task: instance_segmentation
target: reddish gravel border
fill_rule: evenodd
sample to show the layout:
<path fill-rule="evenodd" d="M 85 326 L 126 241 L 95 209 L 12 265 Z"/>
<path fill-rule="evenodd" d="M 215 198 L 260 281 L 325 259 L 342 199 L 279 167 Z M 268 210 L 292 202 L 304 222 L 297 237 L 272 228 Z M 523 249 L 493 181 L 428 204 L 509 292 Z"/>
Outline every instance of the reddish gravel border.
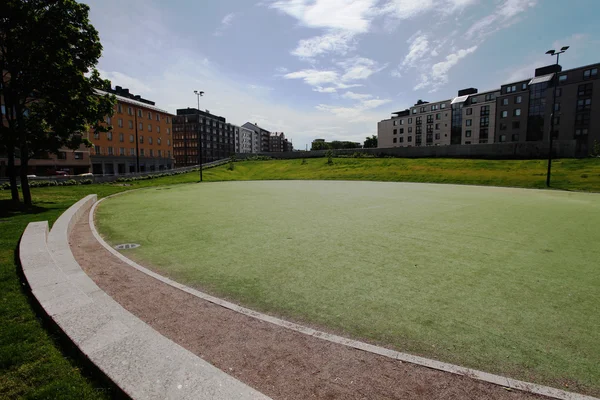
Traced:
<path fill-rule="evenodd" d="M 541 399 L 545 397 L 506 389 L 492 384 L 391 359 L 315 338 L 249 317 L 198 298 L 159 281 L 131 267 L 114 256 L 97 242 L 90 231 L 87 213 L 79 221 L 71 234 L 70 246 L 77 261 L 98 286 L 128 310 L 165 336 L 229 374 L 274 399 Z"/>

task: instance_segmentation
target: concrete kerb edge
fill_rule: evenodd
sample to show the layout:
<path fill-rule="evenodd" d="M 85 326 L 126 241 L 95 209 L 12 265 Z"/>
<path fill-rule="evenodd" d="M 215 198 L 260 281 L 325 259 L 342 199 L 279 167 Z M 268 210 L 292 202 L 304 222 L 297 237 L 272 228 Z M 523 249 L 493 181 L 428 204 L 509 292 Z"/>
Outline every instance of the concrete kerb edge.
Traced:
<path fill-rule="evenodd" d="M 214 399 L 229 399 L 234 394 L 239 398 L 268 400 L 269 398 L 256 390 L 224 372 L 165 337 L 151 327 L 124 309 L 109 297 L 130 319 L 139 321 L 138 327 L 126 326 L 126 334 L 118 340 L 107 344 L 96 334 L 89 336 L 85 329 L 77 329 L 71 322 L 80 320 L 76 314 L 87 306 L 93 306 L 95 310 L 109 317 L 106 326 L 116 322 L 123 326 L 119 315 L 115 317 L 114 310 L 103 310 L 102 305 L 95 302 L 94 297 L 79 290 L 77 283 L 70 281 L 70 275 L 65 273 L 57 263 L 54 252 L 60 253 L 59 258 L 64 262 L 70 256 L 73 262 L 95 287 L 95 284 L 83 271 L 73 256 L 68 240 L 70 232 L 78 219 L 98 201 L 96 195 L 88 195 L 73 205 L 60 216 L 50 231 L 47 221 L 29 223 L 19 243 L 19 262 L 34 298 L 49 321 L 61 331 L 71 348 L 78 352 L 103 379 L 118 390 L 120 394 L 130 398 L 164 398 L 172 388 L 166 386 L 157 389 L 155 384 L 148 384 L 150 378 L 133 382 L 126 376 L 131 369 L 134 373 L 141 368 L 146 369 L 143 364 L 136 369 L 121 363 L 109 363 L 114 358 L 108 357 L 104 360 L 101 351 L 111 351 L 113 345 L 121 345 L 124 340 L 133 340 L 148 339 L 152 341 L 152 346 L 161 345 L 163 350 L 168 352 L 177 351 L 181 362 L 185 361 L 190 369 L 175 368 L 171 369 L 178 379 L 172 382 L 180 383 L 176 391 L 183 389 L 182 396 L 204 396 L 206 391 L 212 393 Z M 50 268 L 61 276 L 61 281 L 69 284 L 71 288 L 68 294 L 62 294 L 58 297 L 40 298 L 39 285 L 30 285 L 29 269 L 37 263 L 43 264 L 38 268 Z M 206 388 L 202 385 L 189 385 L 189 379 L 199 373 L 208 384 Z M 142 361 L 152 358 L 153 351 L 145 353 L 137 349 Z M 36 259 L 36 255 L 42 251 L 47 256 L 43 259 Z M 100 343 L 100 347 L 92 350 L 89 344 Z M 66 300 L 70 304 L 68 309 L 60 308 Z M 55 300 L 60 301 L 59 309 L 53 309 Z M 99 287 L 93 294 L 104 293 Z M 23 251 L 23 246 L 27 246 L 27 251 Z M 69 302 L 72 298 L 78 300 Z"/>
<path fill-rule="evenodd" d="M 396 351 L 317 330 L 252 310 L 186 286 L 156 273 L 128 258 L 106 243 L 97 230 L 94 221 L 95 212 L 98 206 L 103 200 L 131 192 L 134 190 L 117 193 L 98 200 L 91 208 L 89 215 L 89 223 L 93 236 L 103 247 L 122 261 L 139 271 L 175 288 L 212 303 L 259 320 L 279 326 L 297 332 L 349 347 L 397 360 L 458 375 L 466 376 L 472 379 L 524 392 L 541 395 L 560 400 L 600 400 L 597 398 L 537 384 L 517 380 L 510 378 L 435 360 Z"/>

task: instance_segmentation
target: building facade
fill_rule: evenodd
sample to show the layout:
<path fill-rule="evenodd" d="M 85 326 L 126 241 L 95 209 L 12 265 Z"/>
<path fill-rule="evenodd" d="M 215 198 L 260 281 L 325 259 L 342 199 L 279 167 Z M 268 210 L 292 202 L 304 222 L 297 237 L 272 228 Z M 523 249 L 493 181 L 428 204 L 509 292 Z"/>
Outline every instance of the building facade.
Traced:
<path fill-rule="evenodd" d="M 246 128 L 242 126 L 237 130 L 236 141 L 236 153 L 259 153 L 260 138 L 259 134 L 252 130 Z"/>
<path fill-rule="evenodd" d="M 177 110 L 177 114 L 173 119 L 173 149 L 176 167 L 190 166 L 199 164 L 201 154 L 203 163 L 214 161 L 230 157 L 235 151 L 235 139 L 236 126 L 228 123 L 224 117 L 214 115 L 209 112 L 191 108 Z"/>
<path fill-rule="evenodd" d="M 270 146 L 270 132 L 260 127 L 255 123 L 246 122 L 248 123 L 243 124 L 242 127 L 249 129 L 255 132 L 259 139 L 259 142 L 256 147 L 258 149 L 257 153 L 260 152 L 269 152 Z"/>
<path fill-rule="evenodd" d="M 129 93 L 129 90 L 117 86 L 109 92 L 114 94 L 117 100 L 112 117 L 106 117 L 105 124 L 112 127 L 108 132 L 97 133 L 89 132 L 89 139 L 92 143 L 91 159 L 92 173 L 106 175 L 119 175 L 137 172 L 150 172 L 170 169 L 174 168 L 172 133 L 172 114 L 155 106 L 154 102 Z M 99 90 L 97 92 L 102 95 L 107 93 Z"/>
<path fill-rule="evenodd" d="M 503 85 L 498 89 L 480 93 L 474 88 L 460 90 L 456 98 L 432 103 L 420 101 L 409 109 L 394 113 L 392 117 L 378 123 L 378 147 L 397 147 L 472 144 L 483 144 L 503 142 L 548 142 L 550 135 L 554 89 L 556 93 L 553 136 L 559 140 L 576 140 L 577 154 L 585 156 L 592 150 L 595 142 L 600 142 L 600 88 L 598 78 L 599 63 L 564 71 L 560 66 L 552 65 L 536 69 L 533 78 Z"/>

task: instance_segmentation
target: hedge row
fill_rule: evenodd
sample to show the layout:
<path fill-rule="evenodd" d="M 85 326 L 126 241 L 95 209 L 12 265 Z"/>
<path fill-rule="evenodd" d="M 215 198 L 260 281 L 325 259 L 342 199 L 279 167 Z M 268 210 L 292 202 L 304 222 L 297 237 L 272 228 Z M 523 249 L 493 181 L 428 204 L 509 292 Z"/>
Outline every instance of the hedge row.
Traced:
<path fill-rule="evenodd" d="M 93 184 L 93 179 L 83 179 L 78 181 L 73 179 L 64 181 L 48 180 L 33 180 L 29 182 L 29 186 L 33 188 L 38 187 L 64 186 L 83 185 Z M 10 190 L 10 185 L 9 181 L 4 183 L 0 184 L 0 190 Z M 20 184 L 17 186 L 20 188 Z"/>

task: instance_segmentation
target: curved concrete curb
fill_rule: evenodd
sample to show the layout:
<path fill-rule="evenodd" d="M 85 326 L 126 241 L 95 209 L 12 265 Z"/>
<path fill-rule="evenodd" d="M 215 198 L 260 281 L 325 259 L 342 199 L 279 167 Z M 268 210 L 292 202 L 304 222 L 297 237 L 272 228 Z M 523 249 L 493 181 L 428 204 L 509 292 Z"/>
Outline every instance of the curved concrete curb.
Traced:
<path fill-rule="evenodd" d="M 517 380 L 476 370 L 392 350 L 320 331 L 261 313 L 235 304 L 186 286 L 154 272 L 138 264 L 117 251 L 104 241 L 95 227 L 94 218 L 95 212 L 98 206 L 103 200 L 130 192 L 126 191 L 103 198 L 93 205 L 89 215 L 89 225 L 94 236 L 103 247 L 128 265 L 164 283 L 195 296 L 239 313 L 301 333 L 339 344 L 401 361 L 455 374 L 469 377 L 473 379 L 498 385 L 508 388 L 541 395 L 560 400 L 600 400 L 594 397 L 573 393 L 550 387 Z"/>
<path fill-rule="evenodd" d="M 76 347 L 118 387 L 127 395 L 134 399 L 252 399 L 269 400 L 266 396 L 230 376 L 163 336 L 122 307 L 95 284 L 81 268 L 72 255 L 68 240 L 69 234 L 77 220 L 96 202 L 96 195 L 90 195 L 75 204 L 61 215 L 48 234 L 48 221 L 30 223 L 25 230 L 19 245 L 19 250 L 21 265 L 33 295 L 45 312 L 59 327 Z"/>

